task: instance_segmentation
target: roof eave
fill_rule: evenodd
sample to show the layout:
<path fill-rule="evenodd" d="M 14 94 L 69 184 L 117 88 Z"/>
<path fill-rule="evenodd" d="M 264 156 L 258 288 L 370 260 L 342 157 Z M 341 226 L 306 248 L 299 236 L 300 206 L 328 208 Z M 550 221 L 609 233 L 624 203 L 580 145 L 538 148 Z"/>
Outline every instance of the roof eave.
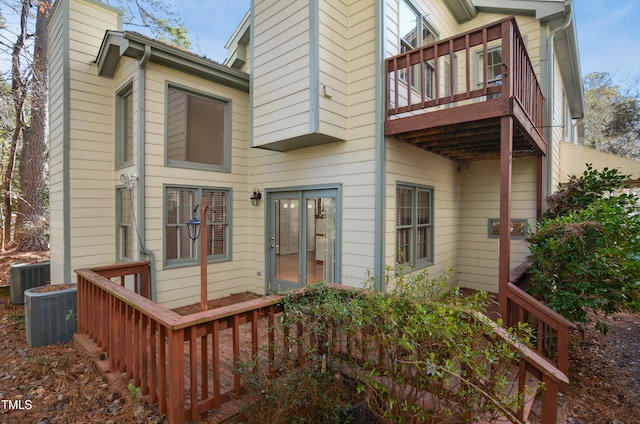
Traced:
<path fill-rule="evenodd" d="M 235 69 L 240 69 L 246 62 L 246 47 L 250 39 L 250 10 L 245 15 L 233 34 L 224 46 L 229 51 L 227 59 L 224 61 L 224 65 L 231 67 Z"/>
<path fill-rule="evenodd" d="M 474 18 L 478 12 L 472 1 L 473 0 L 445 0 L 445 4 L 456 20 L 460 24 L 467 22 Z"/>
<path fill-rule="evenodd" d="M 145 46 L 149 46 L 151 50 L 150 62 L 160 64 L 244 91 L 249 92 L 249 75 L 239 71 L 217 63 L 210 60 L 159 42 L 139 34 L 130 32 L 107 31 L 104 38 L 96 59 L 99 76 L 113 77 L 122 57 L 130 57 L 138 60 L 144 55 Z"/>
<path fill-rule="evenodd" d="M 564 30 L 558 33 L 555 40 L 556 56 L 559 68 L 564 82 L 567 99 L 572 118 L 576 119 L 580 119 L 584 117 L 584 98 L 582 78 L 576 28 L 573 19 L 569 26 Z"/>

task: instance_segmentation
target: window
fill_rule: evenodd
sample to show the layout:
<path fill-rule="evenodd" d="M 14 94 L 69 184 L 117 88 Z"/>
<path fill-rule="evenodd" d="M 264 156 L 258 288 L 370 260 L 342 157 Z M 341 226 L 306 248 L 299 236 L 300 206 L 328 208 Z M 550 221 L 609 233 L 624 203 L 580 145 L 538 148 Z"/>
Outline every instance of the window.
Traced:
<path fill-rule="evenodd" d="M 483 80 L 484 76 L 482 67 L 487 66 L 487 86 L 501 85 L 502 73 L 502 52 L 501 47 L 495 47 L 488 49 L 486 65 L 485 64 L 484 58 L 482 53 L 478 53 L 477 58 L 478 56 L 477 76 L 476 78 L 478 82 L 477 86 L 480 88 L 483 86 Z"/>
<path fill-rule="evenodd" d="M 229 172 L 230 168 L 230 123 L 229 112 L 230 107 L 228 101 L 197 94 L 169 86 L 167 94 L 167 164 L 172 166 L 193 167 Z"/>
<path fill-rule="evenodd" d="M 433 264 L 433 188 L 401 184 L 397 186 L 396 202 L 397 206 L 396 217 L 396 229 L 397 233 L 396 240 L 397 249 L 396 256 L 396 264 L 419 268 Z"/>
<path fill-rule="evenodd" d="M 528 229 L 528 221 L 525 219 L 512 219 L 511 222 L 510 231 L 510 235 L 512 239 L 524 239 L 527 233 Z M 489 238 L 499 238 L 500 232 L 500 219 L 489 219 Z"/>
<path fill-rule="evenodd" d="M 133 159 L 133 96 L 132 83 L 130 83 L 117 93 L 116 100 L 116 166 L 120 167 L 131 164 Z"/>
<path fill-rule="evenodd" d="M 196 205 L 200 205 L 200 201 L 203 196 L 207 201 L 206 214 L 206 228 L 208 241 L 206 253 L 209 261 L 220 261 L 230 259 L 230 222 L 229 209 L 231 192 L 227 189 L 194 188 L 190 187 L 167 187 L 165 193 L 166 202 L 165 229 L 165 260 L 168 265 L 177 264 L 193 264 L 199 262 L 199 241 L 192 241 L 189 237 L 186 222 L 192 218 Z M 196 216 L 200 219 L 200 211 L 196 210 Z M 206 230 L 202 227 L 201 232 Z"/>
<path fill-rule="evenodd" d="M 435 42 L 437 38 L 437 34 L 429 24 L 425 18 L 419 11 L 406 1 L 399 2 L 399 29 L 400 39 L 399 44 L 401 53 Z M 435 69 L 433 60 L 429 60 L 424 63 L 424 68 L 423 72 L 419 63 L 411 67 L 411 83 L 412 87 L 419 91 L 424 85 L 425 95 L 428 98 L 433 98 L 435 82 Z M 406 71 L 400 73 L 400 77 L 403 81 L 407 81 Z"/>
<path fill-rule="evenodd" d="M 117 215 L 117 233 L 116 240 L 117 246 L 116 253 L 118 261 L 130 260 L 134 260 L 135 236 L 133 224 L 133 214 L 131 194 L 130 190 L 120 187 L 117 191 L 116 201 Z"/>

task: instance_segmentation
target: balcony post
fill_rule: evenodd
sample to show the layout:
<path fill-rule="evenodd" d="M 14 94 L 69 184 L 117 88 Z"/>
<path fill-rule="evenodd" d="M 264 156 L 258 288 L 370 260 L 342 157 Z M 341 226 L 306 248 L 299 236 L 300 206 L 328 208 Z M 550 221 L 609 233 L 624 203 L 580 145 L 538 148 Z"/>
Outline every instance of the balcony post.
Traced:
<path fill-rule="evenodd" d="M 499 248 L 499 270 L 498 274 L 499 282 L 499 290 L 498 294 L 499 308 L 499 312 L 504 321 L 507 319 L 507 284 L 509 279 L 510 267 L 510 245 L 511 211 L 512 161 L 513 137 L 513 118 L 510 116 L 501 117 L 500 164 L 500 225 Z"/>
<path fill-rule="evenodd" d="M 501 94 L 503 99 L 509 98 L 513 96 L 513 90 L 515 69 L 513 57 L 514 33 L 513 20 L 505 20 L 502 24 L 502 73 L 502 90 Z"/>

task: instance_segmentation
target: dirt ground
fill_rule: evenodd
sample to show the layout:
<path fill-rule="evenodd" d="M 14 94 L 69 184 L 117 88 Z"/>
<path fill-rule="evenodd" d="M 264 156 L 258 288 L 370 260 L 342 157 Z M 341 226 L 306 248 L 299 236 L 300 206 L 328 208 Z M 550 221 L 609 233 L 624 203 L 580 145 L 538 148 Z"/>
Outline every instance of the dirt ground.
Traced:
<path fill-rule="evenodd" d="M 48 253 L 21 253 L 11 251 L 0 253 L 0 423 L 31 423 L 38 424 L 73 423 L 167 423 L 166 417 L 160 416 L 156 407 L 149 406 L 144 399 L 128 388 L 124 381 L 107 382 L 97 370 L 92 362 L 77 352 L 71 344 L 32 348 L 27 345 L 24 327 L 24 306 L 10 304 L 8 281 L 9 267 L 12 262 L 33 262 L 48 258 Z M 603 319 L 611 326 L 610 334 L 603 336 L 588 328 L 583 335 L 579 332 L 573 333 L 569 379 L 571 384 L 563 400 L 567 413 L 567 424 L 632 424 L 640 422 L 640 314 L 621 313 Z"/>

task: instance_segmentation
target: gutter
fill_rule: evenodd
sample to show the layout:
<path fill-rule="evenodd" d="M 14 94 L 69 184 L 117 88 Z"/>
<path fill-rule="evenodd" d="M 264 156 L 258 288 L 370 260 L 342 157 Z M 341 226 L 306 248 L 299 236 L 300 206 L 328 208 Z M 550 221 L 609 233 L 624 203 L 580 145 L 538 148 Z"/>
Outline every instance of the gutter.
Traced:
<path fill-rule="evenodd" d="M 150 292 L 151 300 L 157 302 L 156 283 L 156 261 L 154 252 L 145 247 L 146 233 L 146 211 L 145 207 L 146 189 L 146 99 L 146 66 L 151 58 L 151 46 L 145 45 L 143 54 L 138 63 L 137 118 L 137 153 L 138 185 L 137 200 L 138 218 L 140 223 L 139 228 L 139 252 L 148 258 L 150 269 Z"/>

